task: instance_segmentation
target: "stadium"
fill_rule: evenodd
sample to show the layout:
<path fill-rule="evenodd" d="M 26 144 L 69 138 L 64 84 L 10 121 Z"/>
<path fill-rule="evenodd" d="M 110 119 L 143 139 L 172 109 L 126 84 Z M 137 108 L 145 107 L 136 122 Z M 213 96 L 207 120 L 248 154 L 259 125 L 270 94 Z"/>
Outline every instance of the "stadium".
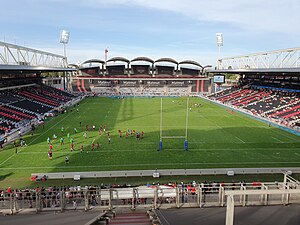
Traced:
<path fill-rule="evenodd" d="M 190 217 L 199 212 L 185 211 L 189 207 L 207 210 L 201 212 L 210 215 L 210 219 L 199 218 L 206 224 L 218 224 L 226 218 L 226 224 L 233 224 L 235 206 L 237 211 L 236 220 L 244 222 L 244 217 L 238 218 L 248 206 L 261 207 L 259 212 L 273 205 L 275 210 L 287 210 L 284 205 L 292 205 L 297 210 L 300 195 L 298 176 L 299 172 L 300 126 L 300 85 L 298 48 L 281 50 L 220 59 L 216 69 L 188 59 L 179 62 L 172 58 L 161 58 L 154 60 L 147 57 L 138 57 L 131 60 L 123 57 L 114 57 L 108 60 L 90 59 L 78 64 L 68 64 L 64 56 L 0 41 L 1 50 L 1 89 L 0 93 L 1 139 L 0 165 L 1 211 L 7 214 L 15 214 L 21 211 L 45 212 L 55 211 L 81 210 L 90 211 L 90 218 L 79 224 L 186 224 Z M 30 224 L 37 224 L 35 216 L 23 217 Z M 177 218 L 174 209 L 182 209 L 183 217 Z M 228 74 L 237 76 L 237 80 L 226 80 Z M 49 224 L 60 224 L 58 216 L 57 221 L 49 218 Z M 132 212 L 115 217 L 120 210 Z M 147 210 L 152 222 L 140 211 Z M 18 224 L 14 219 L 8 219 L 7 223 Z M 258 208 L 252 207 L 247 213 L 253 213 Z M 75 220 L 79 220 L 76 213 L 71 215 Z M 273 224 L 279 219 L 273 214 Z"/>

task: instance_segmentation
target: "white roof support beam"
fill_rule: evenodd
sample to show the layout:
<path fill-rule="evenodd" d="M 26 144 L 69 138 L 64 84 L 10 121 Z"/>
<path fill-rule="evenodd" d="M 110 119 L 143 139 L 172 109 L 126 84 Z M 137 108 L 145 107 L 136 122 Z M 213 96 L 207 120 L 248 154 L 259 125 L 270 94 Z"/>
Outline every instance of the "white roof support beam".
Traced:
<path fill-rule="evenodd" d="M 67 58 L 63 56 L 47 52 L 21 46 L 0 41 L 0 64 L 9 65 L 17 65 L 38 66 L 51 67 L 64 68 L 68 66 L 67 62 Z"/>
<path fill-rule="evenodd" d="M 300 48 L 290 48 L 288 49 L 278 50 L 274 51 L 264 52 L 246 55 L 225 58 L 218 60 L 218 68 L 223 70 L 230 69 L 260 69 L 283 68 L 296 68 L 300 67 Z"/>

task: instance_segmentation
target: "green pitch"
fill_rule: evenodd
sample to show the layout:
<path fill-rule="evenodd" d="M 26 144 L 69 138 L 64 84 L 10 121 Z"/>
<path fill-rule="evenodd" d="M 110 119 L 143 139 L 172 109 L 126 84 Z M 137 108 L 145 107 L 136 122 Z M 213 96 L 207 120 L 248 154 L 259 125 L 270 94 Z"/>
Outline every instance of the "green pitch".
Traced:
<path fill-rule="evenodd" d="M 67 113 L 58 116 L 47 120 L 44 127 L 38 127 L 33 134 L 29 134 L 24 137 L 27 146 L 18 148 L 18 154 L 15 153 L 15 148 L 11 145 L 0 152 L 0 186 L 6 187 L 8 183 L 28 181 L 31 173 L 74 171 L 121 170 L 189 168 L 221 168 L 244 167 L 295 167 L 300 165 L 300 137 L 280 130 L 198 98 L 190 98 L 188 126 L 188 133 L 189 151 L 184 151 L 184 139 L 163 139 L 163 151 L 158 151 L 160 135 L 160 98 L 129 98 L 121 99 L 99 98 L 88 98 L 80 103 L 77 113 L 77 107 Z M 186 98 L 163 98 L 163 136 L 185 136 Z M 126 133 L 128 129 L 146 133 L 143 139 L 137 140 L 135 135 L 126 138 Z M 49 159 L 47 154 L 49 149 L 47 142 L 49 136 L 53 144 L 53 160 Z M 99 135 L 98 130 L 100 125 L 105 126 L 111 137 L 111 144 L 108 143 L 108 135 L 103 133 Z M 75 151 L 71 152 L 67 132 L 73 138 Z M 87 124 L 89 127 L 86 138 L 83 136 Z M 64 145 L 59 144 L 60 137 L 64 137 Z M 91 150 L 91 143 L 95 142 L 95 151 Z M 67 154 L 70 160 L 68 164 L 64 163 Z M 80 152 L 80 145 L 84 145 L 84 152 Z M 92 125 L 96 125 L 96 130 L 92 131 Z M 120 139 L 118 130 L 123 131 Z M 57 134 L 57 139 L 53 139 L 53 134 Z M 74 134 L 74 128 L 77 128 L 78 132 Z M 97 142 L 101 145 L 97 150 Z M 60 131 L 64 126 L 64 133 Z"/>

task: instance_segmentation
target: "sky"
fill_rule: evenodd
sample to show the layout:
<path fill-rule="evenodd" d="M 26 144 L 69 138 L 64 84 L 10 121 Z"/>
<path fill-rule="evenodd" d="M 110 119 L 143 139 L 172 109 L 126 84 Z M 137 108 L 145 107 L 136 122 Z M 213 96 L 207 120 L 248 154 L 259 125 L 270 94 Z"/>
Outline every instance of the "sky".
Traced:
<path fill-rule="evenodd" d="M 140 56 L 144 56 L 156 59 L 163 57 L 170 57 L 179 61 L 184 60 L 194 60 L 203 65 L 215 65 L 218 57 L 218 49 L 216 43 L 216 33 L 223 33 L 224 44 L 221 48 L 221 58 L 295 47 L 300 47 L 300 28 L 299 24 L 300 18 L 300 0 L 294 0 L 145 0 L 1 0 L 0 40 L 7 42 L 63 55 L 63 46 L 59 42 L 60 30 L 66 30 L 70 32 L 70 38 L 67 48 L 68 63 L 78 63 L 93 58 L 104 59 L 104 49 L 108 47 L 108 58 L 122 56 L 131 59 Z"/>

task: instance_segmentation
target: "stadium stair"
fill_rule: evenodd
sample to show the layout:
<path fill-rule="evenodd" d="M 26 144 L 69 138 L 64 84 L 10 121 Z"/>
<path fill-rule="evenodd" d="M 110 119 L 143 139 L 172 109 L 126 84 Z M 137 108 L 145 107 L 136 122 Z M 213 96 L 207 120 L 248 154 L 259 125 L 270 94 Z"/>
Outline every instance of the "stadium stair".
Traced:
<path fill-rule="evenodd" d="M 56 107 L 60 105 L 59 103 L 52 100 L 50 100 L 36 94 L 34 94 L 30 92 L 26 91 L 21 91 L 23 92 L 19 92 L 19 94 L 24 96 L 25 97 L 36 100 L 37 101 L 50 105 Z"/>
<path fill-rule="evenodd" d="M 19 111 L 10 109 L 8 108 L 3 107 L 5 106 L 0 106 L 0 110 L 7 111 L 5 112 L 10 113 L 18 115 L 24 118 L 25 117 L 29 119 L 34 119 L 35 117 L 31 115 L 29 115 Z"/>
<path fill-rule="evenodd" d="M 133 224 L 142 225 L 151 225 L 151 223 L 146 213 L 127 213 L 125 214 L 119 214 L 114 218 L 113 218 L 109 224 L 110 225 L 118 225 L 116 224 L 125 225 L 135 225 Z"/>
<path fill-rule="evenodd" d="M 295 110 L 300 108 L 300 105 L 296 105 L 298 106 L 295 106 L 292 108 L 286 110 L 280 111 L 270 115 L 272 117 L 278 116 L 282 114 L 286 114 L 287 113 Z"/>
<path fill-rule="evenodd" d="M 39 104 L 41 104 L 45 106 L 52 107 L 56 107 L 52 104 L 48 104 L 50 103 L 45 100 L 41 100 L 41 98 L 36 98 L 32 96 L 24 96 L 28 98 L 28 100 L 35 102 Z"/>
<path fill-rule="evenodd" d="M 37 113 L 40 114 L 45 113 L 53 109 L 54 107 L 41 102 L 36 101 L 32 99 L 25 99 L 22 101 L 20 101 L 11 106 L 17 107 L 28 110 L 35 113 L 36 115 Z"/>
<path fill-rule="evenodd" d="M 233 105 L 240 106 L 246 106 L 251 103 L 260 101 L 261 99 L 269 96 L 269 93 L 261 92 L 258 93 L 252 96 L 250 96 L 244 99 L 240 102 L 236 104 Z"/>
<path fill-rule="evenodd" d="M 19 121 L 23 120 L 23 118 L 13 115 L 8 114 L 4 112 L 1 112 L 0 110 L 0 115 L 6 118 L 11 119 L 14 121 Z"/>
<path fill-rule="evenodd" d="M 19 106 L 9 105 L 10 108 L 13 109 L 25 112 L 30 115 L 34 117 L 37 117 L 39 114 L 29 110 L 23 108 L 17 107 Z"/>
<path fill-rule="evenodd" d="M 230 95 L 220 99 L 217 99 L 222 102 L 227 102 L 238 99 L 239 98 L 244 97 L 242 96 L 249 94 L 247 93 L 252 92 L 248 89 L 244 89 L 246 90 L 242 90 L 238 92 L 236 92 L 232 94 L 230 94 Z"/>
<path fill-rule="evenodd" d="M 291 117 L 300 115 L 300 111 L 296 112 L 294 112 L 290 114 L 284 116 L 281 118 L 289 119 Z"/>
<path fill-rule="evenodd" d="M 63 102 L 67 101 L 64 97 L 53 93 L 51 93 L 47 91 L 43 90 L 42 94 L 43 92 L 43 94 L 55 99 L 59 101 L 63 101 Z"/>

